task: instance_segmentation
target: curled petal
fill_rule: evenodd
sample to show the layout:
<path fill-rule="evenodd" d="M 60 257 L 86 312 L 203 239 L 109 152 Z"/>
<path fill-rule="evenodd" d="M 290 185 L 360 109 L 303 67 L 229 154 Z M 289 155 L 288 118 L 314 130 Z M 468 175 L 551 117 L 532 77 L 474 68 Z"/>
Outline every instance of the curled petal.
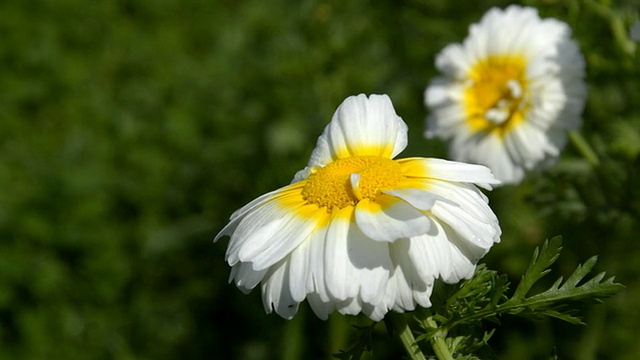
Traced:
<path fill-rule="evenodd" d="M 381 194 L 373 201 L 366 199 L 360 201 L 356 207 L 355 216 L 356 223 L 361 231 L 368 237 L 376 241 L 391 242 L 403 237 L 409 237 L 425 233 L 428 231 L 431 225 L 431 220 L 420 211 L 399 198 L 383 194 Z"/>

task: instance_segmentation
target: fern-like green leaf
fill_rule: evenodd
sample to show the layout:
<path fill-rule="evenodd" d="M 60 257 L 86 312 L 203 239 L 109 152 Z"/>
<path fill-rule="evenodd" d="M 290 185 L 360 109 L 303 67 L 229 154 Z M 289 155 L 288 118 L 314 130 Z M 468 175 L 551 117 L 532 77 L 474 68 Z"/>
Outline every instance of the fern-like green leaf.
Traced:
<path fill-rule="evenodd" d="M 582 320 L 577 315 L 577 309 L 571 305 L 577 301 L 586 300 L 598 302 L 619 292 L 623 286 L 614 282 L 613 276 L 605 280 L 605 273 L 600 273 L 587 280 L 587 276 L 596 264 L 598 258 L 594 256 L 581 265 L 564 282 L 562 276 L 547 290 L 537 294 L 530 294 L 531 290 L 538 281 L 550 272 L 549 268 L 558 258 L 563 245 L 560 236 L 545 242 L 541 248 L 535 250 L 531 261 L 513 295 L 509 298 L 506 294 L 509 288 L 507 277 L 491 270 L 482 265 L 478 267 L 474 277 L 460 285 L 457 291 L 453 292 L 440 309 L 430 316 L 432 326 L 424 326 L 425 333 L 417 340 L 427 340 L 439 332 L 457 333 L 458 342 L 454 344 L 482 344 L 481 340 L 475 335 L 460 335 L 458 330 L 470 327 L 482 327 L 483 320 L 499 323 L 500 316 L 507 314 L 536 319 L 547 317 L 556 318 L 574 324 L 582 324 Z M 464 347 L 468 350 L 473 347 Z"/>
<path fill-rule="evenodd" d="M 604 272 L 597 275 L 580 285 L 579 284 L 587 275 L 595 265 L 598 258 L 594 256 L 578 267 L 561 287 L 562 278 L 558 279 L 549 289 L 539 294 L 527 298 L 525 302 L 528 306 L 539 306 L 544 303 L 559 302 L 557 301 L 568 300 L 575 301 L 585 299 L 591 299 L 597 302 L 601 301 L 600 299 L 614 295 L 624 288 L 621 284 L 614 283 L 614 277 L 610 277 L 604 281 L 602 281 L 606 274 Z"/>
<path fill-rule="evenodd" d="M 557 259 L 562 248 L 562 241 L 560 236 L 545 241 L 540 251 L 537 247 L 530 263 L 530 264 L 517 288 L 511 300 L 516 303 L 524 299 L 527 294 L 535 283 L 548 273 L 550 272 L 549 268 Z"/>

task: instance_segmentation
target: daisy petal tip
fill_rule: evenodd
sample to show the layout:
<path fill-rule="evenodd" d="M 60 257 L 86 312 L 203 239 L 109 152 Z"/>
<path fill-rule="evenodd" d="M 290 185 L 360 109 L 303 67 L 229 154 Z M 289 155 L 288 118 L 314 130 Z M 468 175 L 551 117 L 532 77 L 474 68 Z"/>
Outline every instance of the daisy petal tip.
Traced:
<path fill-rule="evenodd" d="M 217 234 L 214 238 L 212 242 L 215 243 L 223 237 L 228 235 L 226 234 L 224 234 L 221 232 Z"/>

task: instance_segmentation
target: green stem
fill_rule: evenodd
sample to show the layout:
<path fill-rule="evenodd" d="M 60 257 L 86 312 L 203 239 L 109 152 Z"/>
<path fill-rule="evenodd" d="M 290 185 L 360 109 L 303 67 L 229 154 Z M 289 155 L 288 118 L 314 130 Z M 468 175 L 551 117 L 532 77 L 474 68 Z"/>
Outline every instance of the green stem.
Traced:
<path fill-rule="evenodd" d="M 284 360 L 291 360 L 300 359 L 304 348 L 304 332 L 305 312 L 301 310 L 293 319 L 285 323 L 282 339 L 282 349 L 281 358 Z"/>
<path fill-rule="evenodd" d="M 576 148 L 582 155 L 591 165 L 595 167 L 599 165 L 599 160 L 596 154 L 586 140 L 582 136 L 579 132 L 575 131 L 569 131 L 568 135 L 570 140 Z"/>
<path fill-rule="evenodd" d="M 407 323 L 404 319 L 403 315 L 398 313 L 393 312 L 389 312 L 389 316 L 395 333 L 399 336 L 402 343 L 407 353 L 412 360 L 426 360 L 426 358 L 422 352 L 417 344 L 414 336 L 411 329 Z"/>
<path fill-rule="evenodd" d="M 349 332 L 351 327 L 346 317 L 341 314 L 335 313 L 330 316 L 328 320 L 329 330 L 329 354 L 335 354 L 339 353 L 341 349 L 348 348 Z"/>
<path fill-rule="evenodd" d="M 454 359 L 446 343 L 446 332 L 442 330 L 438 331 L 430 338 L 430 342 L 432 346 L 436 356 L 440 360 L 454 360 Z M 432 328 L 437 329 L 438 327 L 437 323 L 429 316 L 424 322 L 428 327 Z"/>

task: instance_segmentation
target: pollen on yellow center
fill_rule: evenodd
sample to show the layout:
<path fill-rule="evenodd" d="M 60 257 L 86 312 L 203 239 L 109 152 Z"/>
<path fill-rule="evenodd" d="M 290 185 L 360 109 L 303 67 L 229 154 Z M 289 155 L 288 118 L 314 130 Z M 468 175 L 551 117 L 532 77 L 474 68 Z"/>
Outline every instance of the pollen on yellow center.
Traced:
<path fill-rule="evenodd" d="M 501 135 L 505 134 L 508 130 L 522 121 L 529 106 L 528 82 L 526 75 L 526 62 L 524 56 L 514 55 L 507 55 L 499 56 L 493 55 L 474 65 L 468 75 L 470 79 L 469 83 L 465 90 L 464 99 L 467 124 L 473 132 L 486 131 L 484 132 L 498 131 Z"/>
<path fill-rule="evenodd" d="M 321 207 L 326 207 L 329 212 L 335 208 L 339 209 L 349 206 L 354 206 L 362 199 L 374 199 L 383 190 L 392 188 L 400 182 L 403 178 L 402 168 L 398 163 L 390 159 L 376 156 L 357 156 L 334 161 L 314 172 L 309 176 L 303 189 L 302 194 L 307 203 L 316 204 Z"/>

